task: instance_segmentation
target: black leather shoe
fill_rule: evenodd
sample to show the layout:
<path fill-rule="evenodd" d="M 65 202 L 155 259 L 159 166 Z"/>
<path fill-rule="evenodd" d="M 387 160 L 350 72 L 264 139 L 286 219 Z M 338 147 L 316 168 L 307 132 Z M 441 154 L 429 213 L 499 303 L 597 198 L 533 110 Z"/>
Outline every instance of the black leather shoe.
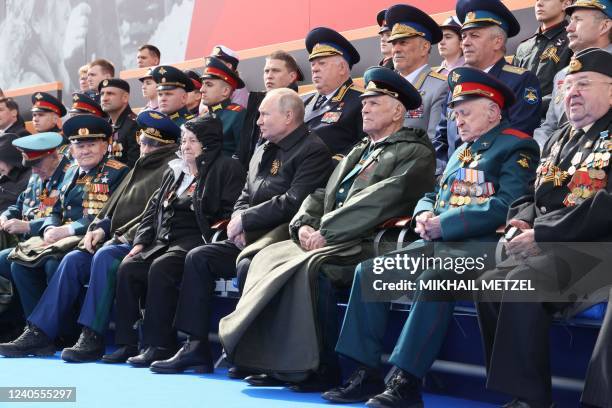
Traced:
<path fill-rule="evenodd" d="M 155 361 L 168 359 L 176 353 L 176 349 L 172 348 L 166 348 L 150 346 L 145 349 L 145 351 L 138 355 L 127 359 L 127 363 L 135 367 L 148 367 Z"/>
<path fill-rule="evenodd" d="M 7 357 L 26 357 L 31 355 L 36 356 L 50 356 L 54 354 L 56 350 L 54 343 L 42 330 L 31 324 L 29 324 L 18 338 L 8 343 L 0 344 L 0 355 L 3 355 Z"/>
<path fill-rule="evenodd" d="M 519 398 L 515 398 L 515 399 L 508 403 L 503 405 L 502 408 L 553 408 L 554 404 L 549 403 L 545 402 L 537 402 L 527 401 Z"/>
<path fill-rule="evenodd" d="M 245 379 L 245 378 L 255 374 L 254 372 L 248 371 L 236 366 L 233 366 L 228 369 L 228 378 L 235 379 Z"/>
<path fill-rule="evenodd" d="M 284 386 L 286 382 L 283 382 L 265 374 L 256 374 L 245 377 L 245 381 L 252 386 L 268 387 L 275 386 Z"/>
<path fill-rule="evenodd" d="M 99 334 L 87 327 L 83 327 L 80 337 L 73 347 L 66 348 L 61 352 L 61 357 L 64 361 L 77 363 L 86 362 L 97 361 L 104 355 L 105 347 L 103 336 Z"/>
<path fill-rule="evenodd" d="M 150 366 L 151 371 L 158 373 L 167 374 L 181 373 L 185 371 L 192 370 L 197 373 L 212 373 L 214 370 L 213 363 L 209 348 L 207 343 L 199 340 L 190 340 L 188 339 L 175 355 L 169 359 L 164 360 L 154 361 Z"/>
<path fill-rule="evenodd" d="M 330 390 L 322 394 L 322 398 L 335 403 L 347 403 L 364 402 L 380 393 L 384 391 L 385 387 L 384 380 L 378 372 L 372 369 L 365 367 L 360 367 L 354 372 L 342 386 Z"/>
<path fill-rule="evenodd" d="M 123 345 L 113 352 L 114 353 L 103 355 L 102 358 L 102 362 L 110 364 L 116 364 L 125 363 L 128 358 L 135 356 L 139 354 L 138 348 L 134 345 Z"/>
<path fill-rule="evenodd" d="M 423 408 L 423 403 L 421 393 L 421 380 L 418 378 L 399 369 L 387 384 L 384 392 L 372 398 L 366 402 L 366 406 L 373 408 Z"/>

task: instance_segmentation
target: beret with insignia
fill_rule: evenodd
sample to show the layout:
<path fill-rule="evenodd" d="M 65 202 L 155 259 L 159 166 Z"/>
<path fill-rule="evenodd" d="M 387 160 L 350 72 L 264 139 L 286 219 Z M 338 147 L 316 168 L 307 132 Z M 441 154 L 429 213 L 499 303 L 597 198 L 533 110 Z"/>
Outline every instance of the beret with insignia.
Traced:
<path fill-rule="evenodd" d="M 108 87 L 113 87 L 121 89 L 129 93 L 130 91 L 130 87 L 127 81 L 124 80 L 119 78 L 112 78 L 108 79 L 105 79 L 99 83 L 98 88 L 98 92 L 101 92 L 102 89 Z"/>
<path fill-rule="evenodd" d="M 588 48 L 582 51 L 581 51 L 574 55 L 569 64 L 567 70 L 568 75 L 580 72 L 596 72 L 608 76 L 612 76 L 612 54 L 600 48 Z"/>

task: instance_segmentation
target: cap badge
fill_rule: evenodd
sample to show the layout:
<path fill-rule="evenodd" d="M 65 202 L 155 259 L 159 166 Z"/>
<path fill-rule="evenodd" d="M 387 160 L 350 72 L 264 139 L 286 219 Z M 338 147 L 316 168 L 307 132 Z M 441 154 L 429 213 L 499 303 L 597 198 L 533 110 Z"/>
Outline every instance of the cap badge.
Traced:
<path fill-rule="evenodd" d="M 452 75 L 452 80 L 455 84 L 456 83 L 459 81 L 461 75 L 456 72 L 453 72 Z"/>
<path fill-rule="evenodd" d="M 78 101 L 79 99 L 78 95 L 74 94 L 76 95 L 73 95 L 73 101 Z"/>
<path fill-rule="evenodd" d="M 462 92 L 462 86 L 460 85 L 456 85 L 453 91 L 453 98 L 459 96 Z"/>
<path fill-rule="evenodd" d="M 162 76 L 165 75 L 166 71 L 167 72 L 164 68 L 165 67 L 161 67 L 159 70 L 159 72 Z"/>
<path fill-rule="evenodd" d="M 40 93 L 39 93 L 35 95 L 35 98 L 39 100 L 43 98 L 43 95 Z"/>
<path fill-rule="evenodd" d="M 579 60 L 574 58 L 571 61 L 568 68 L 568 72 L 571 73 L 579 71 L 582 69 L 582 64 Z"/>
<path fill-rule="evenodd" d="M 80 128 L 78 131 L 78 135 L 81 136 L 85 136 L 90 134 L 89 129 L 87 128 Z"/>
<path fill-rule="evenodd" d="M 103 88 L 104 87 L 108 86 L 109 81 L 108 80 L 104 80 L 102 83 Z"/>
<path fill-rule="evenodd" d="M 476 13 L 474 12 L 468 12 L 466 15 L 465 19 L 465 23 L 472 21 L 476 19 Z"/>

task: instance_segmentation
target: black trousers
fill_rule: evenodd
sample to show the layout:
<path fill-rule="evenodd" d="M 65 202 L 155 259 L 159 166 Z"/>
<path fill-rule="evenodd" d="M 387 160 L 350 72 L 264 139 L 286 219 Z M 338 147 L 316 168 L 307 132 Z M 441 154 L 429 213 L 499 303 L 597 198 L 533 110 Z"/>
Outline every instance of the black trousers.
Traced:
<path fill-rule="evenodd" d="M 611 289 L 609 297 L 607 310 L 588 368 L 583 392 L 581 402 L 599 407 L 612 407 L 612 291 Z"/>
<path fill-rule="evenodd" d="M 179 296 L 174 325 L 179 330 L 199 338 L 206 339 L 210 329 L 211 306 L 215 285 L 215 281 L 220 278 L 227 279 L 233 278 L 237 275 L 236 260 L 241 251 L 231 242 L 227 240 L 222 242 L 208 244 L 195 248 L 188 253 L 185 260 L 184 274 Z M 245 280 L 250 261 L 240 262 L 240 274 Z"/>
<path fill-rule="evenodd" d="M 144 259 L 138 255 L 130 258 L 125 258 L 119 267 L 117 274 L 117 290 L 116 294 L 117 312 L 116 340 L 117 344 L 138 344 L 138 333 L 134 326 L 140 318 L 140 307 L 145 304 L 145 314 L 143 326 L 143 346 L 173 346 L 176 342 L 176 333 L 172 325 L 173 318 L 175 313 L 178 295 L 178 288 L 182 279 L 185 256 L 185 251 L 171 251 L 156 257 Z"/>
<path fill-rule="evenodd" d="M 568 303 L 546 303 L 534 301 L 528 302 L 510 301 L 496 302 L 488 301 L 483 292 L 478 292 L 476 305 L 483 344 L 487 374 L 487 388 L 507 394 L 513 397 L 544 403 L 552 403 L 552 391 L 549 349 L 549 332 L 554 314 L 568 305 Z M 488 274 L 509 279 L 526 279 L 534 276 L 534 269 L 525 265 L 519 265 L 514 268 L 490 270 Z"/>

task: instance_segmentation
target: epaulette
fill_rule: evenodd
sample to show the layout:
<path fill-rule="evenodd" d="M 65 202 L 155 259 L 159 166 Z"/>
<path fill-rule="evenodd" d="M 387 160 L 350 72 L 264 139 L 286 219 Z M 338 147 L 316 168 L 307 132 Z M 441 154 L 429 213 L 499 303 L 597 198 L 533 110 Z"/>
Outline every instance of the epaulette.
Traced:
<path fill-rule="evenodd" d="M 243 110 L 244 109 L 241 105 L 237 104 L 229 104 L 226 108 L 227 110 L 236 111 L 238 112 Z"/>
<path fill-rule="evenodd" d="M 332 160 L 339 161 L 341 161 L 344 157 L 344 156 L 340 154 L 335 154 L 337 155 L 332 156 Z"/>
<path fill-rule="evenodd" d="M 519 75 L 521 75 L 527 71 L 525 68 L 518 67 L 511 65 L 507 64 L 502 67 L 502 71 L 504 71 Z"/>
<path fill-rule="evenodd" d="M 114 169 L 119 170 L 127 166 L 123 163 L 113 159 L 110 159 L 106 161 L 105 165 L 109 167 Z"/>
<path fill-rule="evenodd" d="M 433 71 L 437 73 L 441 73 L 441 72 L 444 68 L 444 67 L 440 65 L 441 66 L 435 66 L 431 68 L 432 70 Z"/>
<path fill-rule="evenodd" d="M 505 135 L 515 136 L 516 137 L 520 139 L 528 139 L 532 138 L 530 135 L 524 132 L 517 129 L 511 128 L 506 128 L 508 129 L 504 129 L 501 133 Z"/>
<path fill-rule="evenodd" d="M 432 70 L 429 74 L 429 76 L 440 80 L 445 81 L 447 80 L 447 76 L 438 72 L 435 72 L 432 68 Z"/>
<path fill-rule="evenodd" d="M 187 120 L 190 120 L 194 118 L 195 116 L 194 114 L 190 113 L 186 115 L 183 117 Z"/>
<path fill-rule="evenodd" d="M 356 84 L 352 84 L 350 88 L 360 93 L 361 93 L 365 92 L 365 88 L 357 86 Z"/>
<path fill-rule="evenodd" d="M 352 86 L 352 84 L 350 85 L 343 84 L 345 85 L 342 85 L 336 94 L 331 100 L 331 102 L 340 102 L 348 91 Z"/>
<path fill-rule="evenodd" d="M 220 103 L 208 108 L 210 113 L 211 112 L 213 113 L 217 111 L 222 109 L 223 107 L 221 103 Z"/>
<path fill-rule="evenodd" d="M 176 112 L 172 114 L 168 117 L 171 119 L 175 119 L 179 117 L 179 114 L 180 113 Z"/>

